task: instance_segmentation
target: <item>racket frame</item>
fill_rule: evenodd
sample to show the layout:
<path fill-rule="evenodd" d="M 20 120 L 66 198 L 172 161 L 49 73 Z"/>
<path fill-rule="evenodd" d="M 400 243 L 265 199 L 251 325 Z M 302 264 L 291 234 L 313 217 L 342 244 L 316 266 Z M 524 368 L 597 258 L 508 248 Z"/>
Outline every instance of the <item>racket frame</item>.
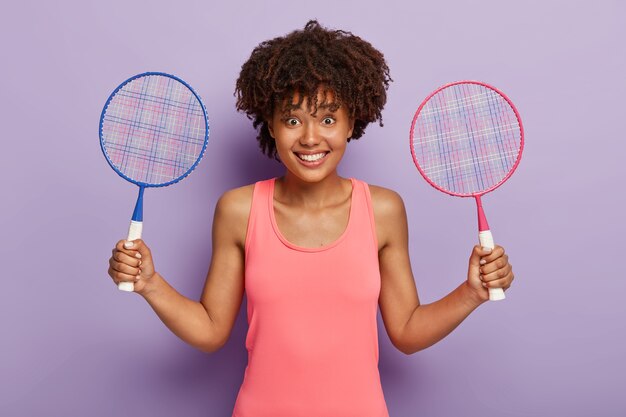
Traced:
<path fill-rule="evenodd" d="M 463 80 L 449 83 L 440 87 L 427 96 L 420 105 L 413 118 L 410 131 L 410 147 L 413 160 L 420 173 L 429 184 L 440 191 L 450 195 L 461 197 L 472 197 L 479 198 L 483 195 L 496 189 L 510 177 L 517 168 L 521 159 L 524 143 L 524 130 L 519 113 L 510 99 L 500 90 L 488 84 L 482 82 L 471 80 Z M 446 189 L 439 186 L 429 178 L 419 164 L 414 148 L 413 143 L 414 131 L 418 117 L 424 106 L 428 103 L 431 98 L 441 91 L 458 84 L 476 84 L 492 90 L 499 94 L 509 105 L 513 110 L 519 124 L 520 132 L 520 147 L 514 165 L 503 179 L 488 189 L 475 193 L 457 193 Z"/>
<path fill-rule="evenodd" d="M 107 161 L 113 170 L 124 179 L 141 187 L 163 187 L 171 185 L 180 181 L 190 174 L 196 167 L 204 155 L 208 143 L 208 139 L 210 130 L 208 116 L 205 105 L 200 97 L 190 85 L 178 77 L 167 73 L 159 72 L 146 72 L 130 77 L 119 85 L 111 94 L 107 100 L 101 114 L 99 125 L 99 133 L 101 149 Z M 156 184 L 142 182 L 134 180 L 126 175 L 119 169 L 115 166 L 109 157 L 104 144 L 103 130 L 104 118 L 108 107 L 112 100 L 116 95 L 119 90 L 132 81 L 144 76 L 164 76 L 175 80 L 181 83 L 191 91 L 201 105 L 204 114 L 205 124 L 205 134 L 203 147 L 197 159 L 191 167 L 184 173 L 180 176 L 168 182 Z"/>

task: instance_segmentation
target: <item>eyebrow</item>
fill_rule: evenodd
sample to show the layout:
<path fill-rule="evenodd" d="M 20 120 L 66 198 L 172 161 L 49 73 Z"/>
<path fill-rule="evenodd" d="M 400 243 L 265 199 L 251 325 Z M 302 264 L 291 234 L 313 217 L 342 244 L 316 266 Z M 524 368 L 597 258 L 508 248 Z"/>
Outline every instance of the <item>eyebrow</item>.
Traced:
<path fill-rule="evenodd" d="M 318 105 L 316 109 L 315 113 L 319 110 L 330 111 L 328 112 L 334 113 L 338 111 L 340 109 L 341 105 L 336 105 L 336 103 L 330 103 L 328 104 Z M 301 111 L 306 112 L 307 110 L 292 105 L 283 111 L 284 112 L 282 113 L 287 115 L 296 112 Z M 335 108 L 333 110 L 333 107 L 337 107 Z M 312 114 L 314 113 L 309 113 Z"/>

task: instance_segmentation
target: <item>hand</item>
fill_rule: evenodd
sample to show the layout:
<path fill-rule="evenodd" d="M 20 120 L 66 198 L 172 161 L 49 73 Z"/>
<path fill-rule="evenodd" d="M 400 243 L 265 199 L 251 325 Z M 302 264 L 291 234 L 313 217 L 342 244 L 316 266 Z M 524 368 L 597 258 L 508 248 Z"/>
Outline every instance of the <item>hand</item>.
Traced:
<path fill-rule="evenodd" d="M 145 290 L 150 278 L 155 274 L 154 266 L 150 249 L 141 239 L 132 241 L 120 240 L 116 245 L 109 260 L 109 266 L 108 273 L 116 284 L 125 281 L 134 282 L 134 292 L 141 293 Z"/>
<path fill-rule="evenodd" d="M 481 301 L 485 301 L 489 299 L 488 288 L 494 288 L 499 287 L 506 291 L 510 287 L 514 277 L 512 266 L 508 261 L 508 257 L 502 247 L 497 245 L 492 251 L 484 250 L 478 245 L 475 245 L 469 260 L 468 275 L 467 283 L 470 288 L 475 291 Z"/>

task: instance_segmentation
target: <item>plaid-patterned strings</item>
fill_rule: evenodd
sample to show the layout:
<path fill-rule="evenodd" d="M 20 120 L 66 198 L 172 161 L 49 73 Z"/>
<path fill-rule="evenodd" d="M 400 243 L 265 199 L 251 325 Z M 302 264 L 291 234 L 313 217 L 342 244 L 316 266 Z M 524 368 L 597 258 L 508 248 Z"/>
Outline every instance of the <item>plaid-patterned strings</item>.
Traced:
<path fill-rule="evenodd" d="M 187 86 L 173 78 L 161 75 L 145 75 L 132 80 L 119 89 L 106 108 L 102 126 L 103 147 L 113 165 L 126 176 L 137 182 L 154 185 L 164 184 L 177 179 L 187 173 L 201 155 L 207 133 L 207 125 L 205 113 L 201 103 Z"/>
<path fill-rule="evenodd" d="M 506 178 L 519 156 L 521 145 L 521 131 L 518 119 L 514 111 L 507 101 L 496 91 L 483 85 L 472 83 L 459 83 L 444 88 L 431 97 L 418 114 L 414 123 L 411 144 L 415 160 L 426 176 L 439 187 L 456 194 L 469 195 L 489 190 Z"/>

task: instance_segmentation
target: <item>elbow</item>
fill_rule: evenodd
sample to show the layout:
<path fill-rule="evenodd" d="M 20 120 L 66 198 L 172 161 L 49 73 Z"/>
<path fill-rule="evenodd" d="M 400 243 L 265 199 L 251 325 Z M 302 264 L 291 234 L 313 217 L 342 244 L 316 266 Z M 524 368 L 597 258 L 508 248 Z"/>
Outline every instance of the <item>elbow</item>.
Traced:
<path fill-rule="evenodd" d="M 205 353 L 214 353 L 221 349 L 227 342 L 230 335 L 230 331 L 226 332 L 215 323 L 211 318 L 206 307 L 203 306 L 209 319 L 208 328 L 203 328 L 203 330 L 199 332 L 201 335 L 195 344 L 193 344 L 196 348 Z"/>
<path fill-rule="evenodd" d="M 202 344 L 200 345 L 196 345 L 195 347 L 199 350 L 204 353 L 210 354 L 215 352 L 221 348 L 218 346 L 207 344 Z"/>
<path fill-rule="evenodd" d="M 407 349 L 402 349 L 398 348 L 402 353 L 408 356 L 413 355 L 411 354 L 418 352 L 416 351 L 415 351 Z"/>
<path fill-rule="evenodd" d="M 396 346 L 397 349 L 401 352 L 408 356 L 418 352 L 418 351 L 422 350 L 421 348 L 409 347 L 402 347 Z"/>
<path fill-rule="evenodd" d="M 422 322 L 420 321 L 415 322 L 416 318 L 423 317 L 423 315 L 417 314 L 420 306 L 418 305 L 412 314 L 409 320 L 405 323 L 403 327 L 394 333 L 391 339 L 393 345 L 401 352 L 408 356 L 425 349 L 432 345 L 429 341 L 425 334 L 423 326 L 419 324 Z"/>
<path fill-rule="evenodd" d="M 226 340 L 222 341 L 218 341 L 204 341 L 201 343 L 195 345 L 196 348 L 205 353 L 212 353 L 216 352 L 222 348 L 226 343 Z"/>
<path fill-rule="evenodd" d="M 196 348 L 205 353 L 212 353 L 216 352 L 222 348 L 227 342 L 229 338 L 229 334 L 223 335 L 223 334 L 208 332 L 204 337 L 193 344 Z"/>
<path fill-rule="evenodd" d="M 421 347 L 416 346 L 412 346 L 406 343 L 402 343 L 401 341 L 397 340 L 396 341 L 392 340 L 392 343 L 395 348 L 401 352 L 408 356 L 413 354 L 423 349 L 419 348 Z"/>
<path fill-rule="evenodd" d="M 397 347 L 401 352 L 408 356 L 426 349 L 429 346 L 423 346 L 419 345 L 421 346 L 404 347 L 404 348 Z"/>
<path fill-rule="evenodd" d="M 405 337 L 398 337 L 391 340 L 394 347 L 404 354 L 408 356 L 418 352 L 425 349 L 430 346 L 422 339 L 414 337 L 409 339 Z"/>
<path fill-rule="evenodd" d="M 409 347 L 405 347 L 405 348 L 400 350 L 408 356 L 413 354 L 424 350 L 430 347 L 435 343 L 431 343 L 427 342 L 427 341 L 422 340 L 417 343 L 416 344 Z"/>
<path fill-rule="evenodd" d="M 197 349 L 204 353 L 211 354 L 215 352 L 220 349 L 220 347 L 206 346 L 196 346 Z"/>

